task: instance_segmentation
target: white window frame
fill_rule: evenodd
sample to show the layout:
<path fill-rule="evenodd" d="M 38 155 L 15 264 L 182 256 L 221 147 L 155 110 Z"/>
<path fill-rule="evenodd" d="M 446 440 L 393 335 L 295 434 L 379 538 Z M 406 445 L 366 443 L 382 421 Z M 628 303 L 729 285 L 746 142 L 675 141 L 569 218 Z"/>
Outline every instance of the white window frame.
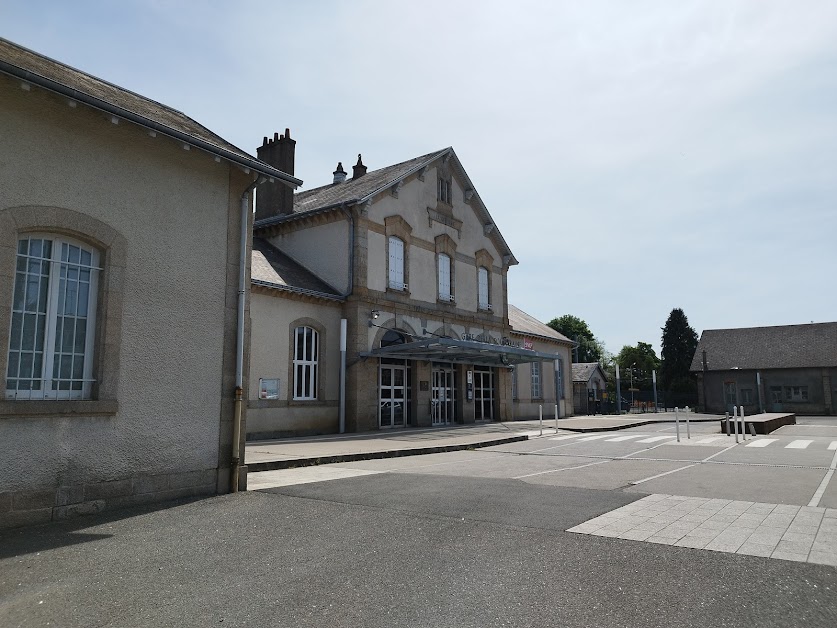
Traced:
<path fill-rule="evenodd" d="M 388 255 L 389 259 L 388 270 L 388 287 L 397 290 L 405 290 L 405 285 L 404 277 L 405 269 L 405 245 L 403 240 L 396 236 L 389 236 L 388 241 Z"/>
<path fill-rule="evenodd" d="M 443 177 L 439 177 L 438 182 L 438 193 L 437 200 L 452 206 L 452 180 Z"/>
<path fill-rule="evenodd" d="M 321 350 L 318 331 L 309 325 L 301 325 L 294 328 L 293 367 L 293 400 L 298 401 L 317 400 L 318 396 L 319 354 Z M 311 342 L 313 346 L 308 358 L 307 330 L 311 331 Z M 302 339 L 302 345 L 299 344 Z"/>
<path fill-rule="evenodd" d="M 478 308 L 482 310 L 491 310 L 489 278 L 489 270 L 483 266 L 479 266 L 477 275 L 478 279 Z"/>
<path fill-rule="evenodd" d="M 12 318 L 7 346 L 6 397 L 13 400 L 75 400 L 92 398 L 96 326 L 100 255 L 94 247 L 74 239 L 47 233 L 30 233 L 18 238 L 12 305 Z M 76 320 L 73 334 L 78 333 L 79 320 L 86 319 L 84 326 L 84 345 L 79 351 L 74 334 L 72 345 L 67 352 L 65 345 L 56 350 L 56 337 L 63 346 L 63 335 L 67 322 L 71 318 Z M 36 276 L 38 289 L 36 312 L 28 311 L 25 302 L 27 288 Z M 51 241 L 51 252 L 49 257 L 31 255 L 33 241 Z M 21 376 L 19 365 L 24 353 L 33 353 L 32 376 Z M 27 320 L 32 321 L 33 337 L 32 351 L 25 351 L 24 343 Z M 78 300 L 78 288 L 87 283 L 86 317 L 81 316 L 82 307 Z M 75 315 L 65 311 L 74 281 L 76 290 Z M 67 358 L 70 362 L 70 378 L 61 378 L 57 371 Z M 32 262 L 49 265 L 48 274 L 31 274 L 33 267 Z M 19 390 L 21 381 L 37 382 L 39 389 Z M 21 323 L 19 338 L 15 337 L 15 325 L 14 320 L 17 315 Z M 70 261 L 71 249 L 79 249 L 79 261 Z M 37 350 L 38 328 L 43 329 L 41 351 Z M 39 352 L 41 356 L 40 372 L 35 372 L 35 356 Z M 80 377 L 73 377 L 74 366 L 81 359 Z M 89 263 L 82 262 L 82 251 L 90 255 Z M 11 381 L 17 382 L 14 388 L 8 387 Z M 85 272 L 89 275 L 86 281 L 81 278 Z M 12 360 L 12 353 L 18 353 L 16 360 Z M 21 253 L 26 240 L 26 253 Z M 13 364 L 19 367 L 12 374 Z M 58 330 L 60 318 L 63 330 Z M 41 290 L 45 282 L 45 295 Z M 76 274 L 76 279 L 71 278 L 71 273 Z M 44 297 L 47 302 L 41 306 Z M 66 251 L 67 259 L 62 259 Z"/>
<path fill-rule="evenodd" d="M 541 369 L 541 363 L 536 361 L 531 363 L 531 395 L 532 399 L 542 399 Z"/>
<path fill-rule="evenodd" d="M 438 290 L 439 300 L 447 302 L 453 302 L 454 298 L 452 280 L 452 260 L 450 256 L 444 253 L 437 254 L 438 278 Z"/>

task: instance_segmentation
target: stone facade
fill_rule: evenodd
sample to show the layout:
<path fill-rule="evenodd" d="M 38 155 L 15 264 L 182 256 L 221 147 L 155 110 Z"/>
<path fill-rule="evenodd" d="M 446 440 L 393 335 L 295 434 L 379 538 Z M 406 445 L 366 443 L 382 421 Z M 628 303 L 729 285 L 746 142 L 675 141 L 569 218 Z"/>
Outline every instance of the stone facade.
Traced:
<path fill-rule="evenodd" d="M 255 235 L 269 242 L 331 287 L 329 303 L 290 304 L 293 299 L 318 297 L 295 286 L 278 285 L 266 298 L 276 303 L 254 308 L 254 330 L 273 330 L 280 335 L 296 315 L 282 314 L 285 303 L 296 310 L 309 307 L 307 316 L 320 324 L 329 339 L 322 352 L 329 366 L 319 374 L 326 379 L 325 398 L 296 402 L 280 399 L 268 405 L 250 396 L 251 436 L 334 431 L 338 410 L 332 403 L 336 391 L 333 367 L 339 341 L 339 319 L 347 320 L 346 430 L 363 431 L 386 427 L 423 426 L 491 420 L 511 420 L 515 415 L 511 395 L 511 369 L 503 366 L 487 366 L 444 357 L 413 359 L 379 357 L 376 352 L 388 342 L 407 343 L 441 337 L 465 341 L 484 338 L 507 343 L 513 331 L 508 316 L 507 284 L 509 267 L 517 263 L 451 148 L 370 173 L 355 168 L 357 177 L 297 194 L 294 214 L 258 209 L 265 218 L 255 222 Z M 292 347 L 261 341 L 252 346 L 251 363 L 275 365 L 283 382 L 294 379 L 292 370 L 280 371 Z M 439 255 L 450 258 L 450 296 L 439 292 Z M 547 361 L 544 395 L 555 402 L 554 365 Z M 539 339 L 544 348 L 561 352 L 568 370 L 570 344 Z M 388 377 L 404 382 L 392 389 L 393 399 L 384 397 Z M 480 268 L 485 269 L 487 297 L 479 298 Z M 390 249 L 392 237 L 401 241 L 400 258 Z M 392 264 L 404 265 L 394 282 Z M 569 372 L 562 378 L 569 396 Z M 531 415 L 531 404 L 517 410 Z M 259 408 L 258 430 L 253 412 Z"/>

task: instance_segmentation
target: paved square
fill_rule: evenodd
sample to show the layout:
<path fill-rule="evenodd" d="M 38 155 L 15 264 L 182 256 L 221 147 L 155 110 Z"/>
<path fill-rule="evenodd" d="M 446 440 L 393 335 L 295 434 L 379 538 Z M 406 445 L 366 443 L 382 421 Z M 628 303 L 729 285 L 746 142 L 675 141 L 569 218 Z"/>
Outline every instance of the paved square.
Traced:
<path fill-rule="evenodd" d="M 702 549 L 837 566 L 837 509 L 760 503 L 744 501 L 652 494 L 633 503 L 587 521 L 568 530 L 570 532 Z"/>

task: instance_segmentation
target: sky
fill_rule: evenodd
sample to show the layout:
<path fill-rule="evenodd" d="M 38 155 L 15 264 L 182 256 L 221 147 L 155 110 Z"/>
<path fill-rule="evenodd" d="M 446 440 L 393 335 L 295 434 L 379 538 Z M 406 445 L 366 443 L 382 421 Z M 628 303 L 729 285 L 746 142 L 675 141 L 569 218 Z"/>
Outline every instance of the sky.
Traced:
<path fill-rule="evenodd" d="M 583 318 L 611 353 L 643 340 L 660 350 L 661 330 L 672 308 L 681 307 L 697 332 L 708 329 L 837 321 L 837 2 L 772 0 L 504 1 L 199 1 L 155 0 L 90 1 L 0 0 L 0 36 L 178 109 L 252 155 L 264 136 L 289 128 L 296 141 L 296 174 L 308 188 L 330 183 L 338 160 L 348 169 L 360 152 L 370 171 L 452 145 L 519 263 L 509 270 L 509 301 L 545 322 L 567 313 Z"/>

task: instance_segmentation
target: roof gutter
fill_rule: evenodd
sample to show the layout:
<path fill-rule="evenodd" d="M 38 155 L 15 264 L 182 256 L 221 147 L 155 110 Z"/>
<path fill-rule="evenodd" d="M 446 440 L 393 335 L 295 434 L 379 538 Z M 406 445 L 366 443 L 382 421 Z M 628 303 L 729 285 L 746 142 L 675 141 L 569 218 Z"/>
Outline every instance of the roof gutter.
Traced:
<path fill-rule="evenodd" d="M 104 112 L 121 118 L 213 154 L 239 166 L 250 169 L 269 178 L 277 179 L 294 188 L 302 185 L 303 181 L 268 165 L 254 158 L 245 158 L 230 151 L 127 110 L 38 74 L 0 60 L 0 72 L 79 102 Z"/>
<path fill-rule="evenodd" d="M 251 278 L 251 283 L 257 286 L 289 292 L 300 294 L 305 296 L 309 296 L 334 301 L 343 301 L 346 295 L 335 295 L 307 289 L 294 287 Z"/>

